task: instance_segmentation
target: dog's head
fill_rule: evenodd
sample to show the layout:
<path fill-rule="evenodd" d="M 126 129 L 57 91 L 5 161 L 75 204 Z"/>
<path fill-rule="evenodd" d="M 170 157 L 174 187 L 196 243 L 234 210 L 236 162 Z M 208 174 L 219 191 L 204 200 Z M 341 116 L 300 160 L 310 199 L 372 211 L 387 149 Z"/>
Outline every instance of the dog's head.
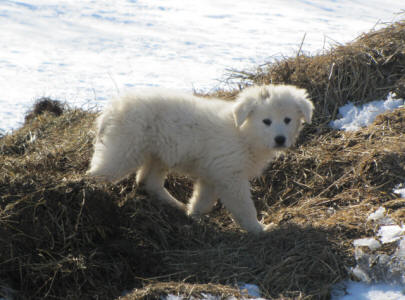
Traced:
<path fill-rule="evenodd" d="M 293 145 L 304 122 L 311 123 L 312 115 L 314 107 L 312 103 L 308 98 L 306 90 L 287 85 L 269 85 L 265 86 L 255 86 L 247 88 L 240 93 L 233 109 L 233 115 L 236 127 L 245 132 L 251 143 L 256 147 L 267 149 L 272 149 L 283 150 Z"/>

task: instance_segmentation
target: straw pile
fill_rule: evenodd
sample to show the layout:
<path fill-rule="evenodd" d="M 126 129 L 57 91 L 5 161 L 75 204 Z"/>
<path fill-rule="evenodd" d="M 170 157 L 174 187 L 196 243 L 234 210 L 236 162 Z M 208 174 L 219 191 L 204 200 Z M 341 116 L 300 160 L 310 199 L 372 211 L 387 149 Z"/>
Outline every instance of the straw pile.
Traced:
<path fill-rule="evenodd" d="M 366 222 L 367 216 L 380 206 L 386 207 L 391 217 L 400 222 L 405 216 L 405 201 L 392 193 L 393 186 L 405 182 L 405 107 L 383 115 L 369 127 L 353 133 L 332 131 L 324 125 L 336 112 L 336 108 L 348 100 L 365 101 L 382 97 L 390 91 L 397 91 L 403 98 L 405 59 L 405 23 L 397 23 L 379 31 L 364 35 L 351 44 L 333 49 L 327 54 L 311 57 L 301 56 L 273 63 L 253 74 L 239 72 L 245 86 L 254 82 L 287 82 L 307 88 L 317 106 L 316 125 L 308 126 L 302 135 L 297 148 L 272 163 L 263 176 L 252 182 L 253 197 L 261 218 L 278 226 L 267 235 L 256 237 L 246 234 L 233 223 L 228 213 L 219 203 L 210 215 L 198 222 L 189 219 L 175 209 L 162 205 L 138 189 L 132 176 L 115 185 L 96 183 L 84 176 L 92 151 L 94 113 L 64 107 L 57 103 L 40 101 L 22 128 L 0 139 L 0 296 L 19 299 L 115 299 L 155 299 L 167 293 L 197 297 L 206 292 L 223 297 L 234 295 L 238 297 L 246 293 L 236 288 L 242 283 L 256 283 L 266 297 L 277 299 L 328 299 L 332 285 L 348 277 L 347 269 L 353 265 L 352 239 L 369 235 L 374 228 Z M 172 175 L 166 185 L 183 202 L 191 194 L 192 184 L 188 179 Z M 220 92 L 226 97 L 233 97 L 234 93 Z M 132 291 L 124 296 L 123 291 Z"/>

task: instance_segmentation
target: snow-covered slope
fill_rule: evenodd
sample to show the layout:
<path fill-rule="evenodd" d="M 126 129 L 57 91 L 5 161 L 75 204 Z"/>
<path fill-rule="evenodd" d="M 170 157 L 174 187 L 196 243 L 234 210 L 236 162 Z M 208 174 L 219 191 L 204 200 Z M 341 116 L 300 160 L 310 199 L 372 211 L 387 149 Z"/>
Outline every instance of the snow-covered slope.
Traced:
<path fill-rule="evenodd" d="M 342 43 L 352 40 L 361 33 L 370 30 L 380 21 L 394 21 L 397 13 L 404 8 L 401 0 L 369 0 L 365 6 L 363 1 L 306 0 L 274 1 L 260 0 L 244 1 L 222 0 L 195 1 L 177 0 L 130 0 L 126 1 L 88 0 L 79 1 L 67 0 L 53 1 L 49 0 L 19 1 L 7 0 L 0 3 L 0 130 L 9 130 L 18 126 L 23 121 L 23 114 L 32 104 L 33 100 L 42 96 L 49 96 L 79 106 L 89 106 L 102 105 L 110 97 L 129 88 L 155 85 L 191 91 L 193 88 L 206 91 L 219 85 L 227 68 L 241 68 L 252 67 L 270 60 L 274 57 L 290 55 L 297 51 L 304 35 L 305 41 L 302 50 L 314 53 L 328 47 L 336 41 Z"/>

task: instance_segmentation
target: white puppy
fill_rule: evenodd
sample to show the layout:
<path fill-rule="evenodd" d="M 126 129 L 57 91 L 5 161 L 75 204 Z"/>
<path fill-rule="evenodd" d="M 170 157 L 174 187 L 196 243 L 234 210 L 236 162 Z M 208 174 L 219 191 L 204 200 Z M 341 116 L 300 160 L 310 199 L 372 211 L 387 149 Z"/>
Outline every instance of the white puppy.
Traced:
<path fill-rule="evenodd" d="M 294 142 L 302 126 L 303 121 L 311 122 L 313 106 L 305 90 L 286 85 L 251 86 L 240 93 L 236 102 L 225 101 L 217 99 L 204 99 L 191 95 L 160 89 L 154 89 L 137 94 L 133 94 L 114 100 L 97 120 L 98 132 L 94 152 L 88 174 L 114 182 L 133 172 L 137 172 L 137 184 L 143 184 L 148 192 L 158 198 L 186 211 L 189 216 L 196 216 L 208 213 L 219 198 L 241 226 L 250 232 L 259 233 L 267 228 L 257 220 L 257 213 L 251 197 L 249 179 L 260 174 L 268 162 L 275 157 L 276 153 L 290 147 Z M 170 195 L 164 187 L 165 176 L 170 169 L 189 176 L 195 180 L 194 192 L 187 207 Z"/>

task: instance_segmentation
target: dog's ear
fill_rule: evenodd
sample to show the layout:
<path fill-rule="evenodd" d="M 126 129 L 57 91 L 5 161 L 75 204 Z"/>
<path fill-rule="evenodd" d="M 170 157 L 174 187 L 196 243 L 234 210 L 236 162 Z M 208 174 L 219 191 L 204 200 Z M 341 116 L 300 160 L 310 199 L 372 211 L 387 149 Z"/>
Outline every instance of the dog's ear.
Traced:
<path fill-rule="evenodd" d="M 269 90 L 262 86 L 253 86 L 246 89 L 240 93 L 233 108 L 233 115 L 236 127 L 238 128 L 242 126 L 242 125 L 253 111 L 256 105 L 261 101 L 269 97 Z"/>
<path fill-rule="evenodd" d="M 299 99 L 297 103 L 298 103 L 300 113 L 302 114 L 302 118 L 304 119 L 306 123 L 311 124 L 312 117 L 313 113 L 314 107 L 313 103 L 310 101 L 306 93 L 305 96 L 305 97 Z"/>
<path fill-rule="evenodd" d="M 253 110 L 254 106 L 254 100 L 251 98 L 246 98 L 242 100 L 238 100 L 238 102 L 234 104 L 233 111 L 233 115 L 235 123 L 235 125 L 237 128 L 241 127 L 244 122 L 245 122 L 249 115 Z"/>

